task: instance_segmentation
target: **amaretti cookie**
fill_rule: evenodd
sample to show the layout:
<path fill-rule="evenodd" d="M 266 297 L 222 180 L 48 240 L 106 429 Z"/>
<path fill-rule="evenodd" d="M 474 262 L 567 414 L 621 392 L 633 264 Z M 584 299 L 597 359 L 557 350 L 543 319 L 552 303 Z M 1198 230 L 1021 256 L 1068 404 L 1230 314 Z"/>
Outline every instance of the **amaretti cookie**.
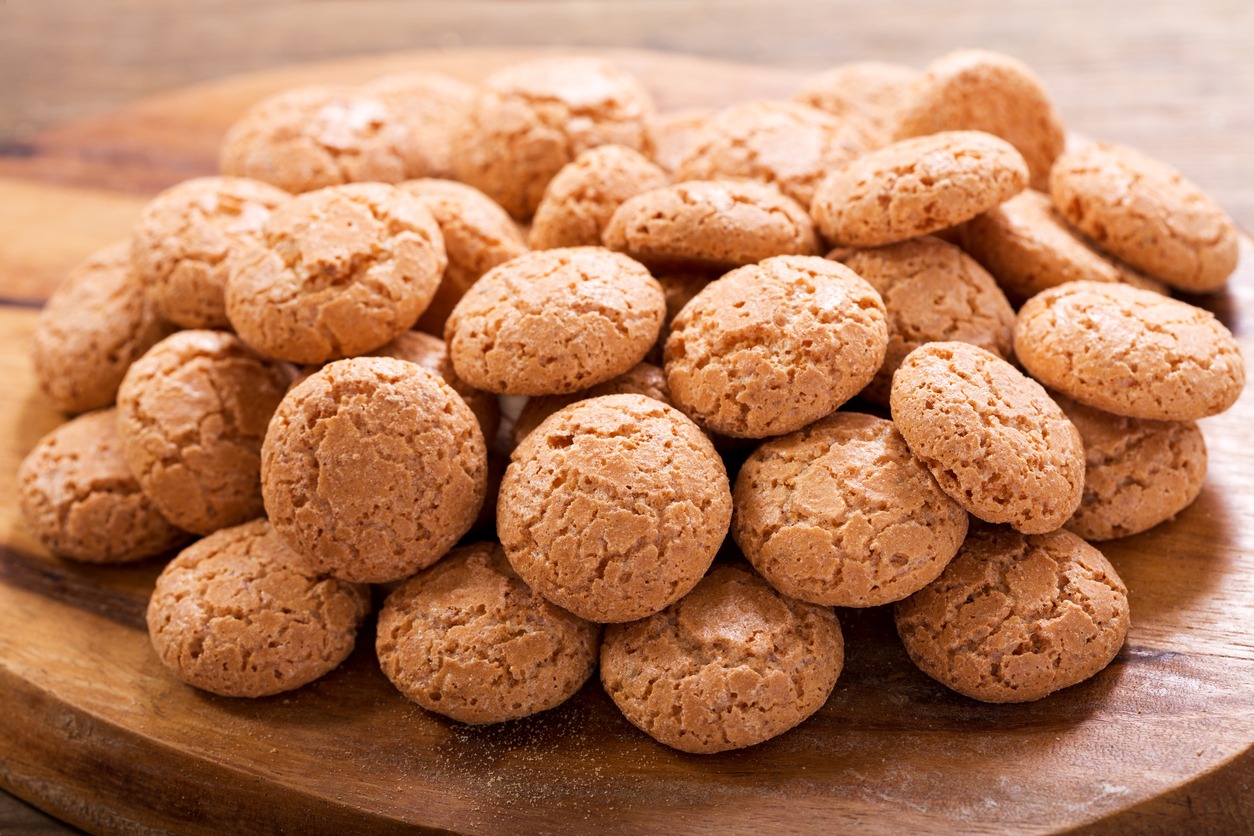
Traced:
<path fill-rule="evenodd" d="M 114 404 L 119 385 L 131 364 L 150 348 L 175 330 L 174 326 L 159 316 L 143 292 L 143 286 L 132 269 L 130 241 L 119 241 L 96 252 L 71 271 L 42 309 L 32 339 L 32 358 L 37 385 L 59 411 L 73 414 Z"/>
<path fill-rule="evenodd" d="M 549 416 L 561 409 L 578 401 L 610 394 L 638 394 L 653 398 L 672 406 L 669 390 L 663 369 L 650 363 L 642 362 L 621 375 L 582 391 L 566 395 L 552 395 L 529 398 L 520 411 L 513 427 L 513 441 L 516 446 Z"/>
<path fill-rule="evenodd" d="M 261 514 L 260 451 L 269 421 L 293 377 L 291 368 L 258 355 L 232 334 L 218 331 L 192 330 L 176 333 L 156 345 L 130 367 L 118 393 L 118 432 L 129 469 L 161 513 L 176 526 L 201 535 L 250 520 Z"/>
<path fill-rule="evenodd" d="M 704 575 L 727 533 L 732 507 L 726 470 L 708 438 L 679 411 L 645 395 L 607 395 L 573 404 L 550 416 L 514 450 L 500 490 L 497 531 L 510 563 L 529 586 L 554 603 L 586 619 L 601 622 L 627 622 L 658 612 L 690 591 Z"/>
<path fill-rule="evenodd" d="M 121 563 L 144 559 L 180 545 L 189 535 L 169 523 L 142 491 L 126 465 L 118 435 L 116 410 L 107 409 L 85 414 L 63 424 L 41 439 L 25 458 L 18 471 L 19 502 L 26 528 L 46 549 L 60 556 L 91 563 Z"/>
<path fill-rule="evenodd" d="M 944 229 L 974 217 L 1022 191 L 1028 183 L 1028 170 L 1021 154 L 1006 141 L 979 131 L 948 131 L 897 142 L 865 155 L 830 174 L 819 186 L 810 210 L 821 234 L 833 245 L 866 247 L 884 245 Z"/>
<path fill-rule="evenodd" d="M 747 181 L 690 181 L 640 194 L 626 201 L 615 212 L 602 234 L 605 247 L 626 253 L 651 266 L 672 269 L 679 267 L 726 268 L 755 263 L 771 256 L 790 254 L 811 255 L 818 253 L 818 242 L 813 223 L 803 207 L 771 186 Z"/>
<path fill-rule="evenodd" d="M 389 595 L 379 615 L 376 647 L 382 669 L 399 691 L 425 709 L 469 724 L 488 724 L 521 718 L 555 707 L 574 695 L 596 668 L 601 628 L 552 604 L 530 589 L 511 568 L 498 543 L 477 543 L 454 550 L 445 559 L 404 583 Z"/>
<path fill-rule="evenodd" d="M 832 691 L 844 664 L 844 645 L 839 623 L 830 609 L 789 599 L 772 590 L 763 580 L 736 566 L 721 566 L 713 570 L 690 594 L 661 612 L 640 621 L 608 627 L 601 651 L 601 681 L 606 691 L 630 722 L 666 746 L 692 753 L 713 753 L 760 744 L 791 729 L 820 709 Z"/>
<path fill-rule="evenodd" d="M 404 132 L 403 152 L 409 177 L 447 178 L 453 175 L 451 159 L 453 138 L 474 99 L 475 88 L 471 85 L 441 73 L 425 71 L 411 71 L 389 75 L 373 80 L 361 88 L 363 92 L 380 100 L 395 112 L 397 120 Z"/>
<path fill-rule="evenodd" d="M 241 249 L 233 260 L 226 295 L 227 316 L 239 336 L 265 355 L 300 363 L 317 363 L 362 354 L 377 348 L 409 329 L 430 303 L 447 262 L 441 230 L 421 201 L 401 190 L 381 183 L 358 183 L 302 194 L 277 209 L 263 226 L 260 243 Z"/>
<path fill-rule="evenodd" d="M 619 375 L 641 361 L 655 341 L 666 309 L 661 289 L 646 268 L 626 256 L 593 246 L 529 252 L 488 272 L 461 299 L 446 321 L 445 336 L 457 375 L 478 389 L 510 395 L 562 394 L 577 391 Z"/>
<path fill-rule="evenodd" d="M 945 686 L 974 699 L 997 703 L 1032 701 L 1088 679 L 1108 665 L 1122 647 L 1130 625 L 1127 588 L 1102 553 L 1068 530 L 1028 536 L 1003 527 L 975 526 L 957 556 L 936 581 L 895 606 L 897 630 L 912 660 L 921 670 Z"/>
<path fill-rule="evenodd" d="M 704 427 L 729 436 L 755 438 L 792 432 L 832 412 L 870 382 L 884 358 L 888 337 L 884 304 L 873 288 L 844 266 L 818 257 L 781 256 L 732 271 L 699 292 L 673 321 L 664 352 L 666 374 L 674 404 Z"/>
<path fill-rule="evenodd" d="M 1042 292 L 1028 301 L 1020 310 L 1015 333 L 1015 353 L 1026 369 L 1045 385 L 1089 406 L 1129 417 L 1171 421 L 1194 420 L 1222 412 L 1235 403 L 1245 383 L 1243 356 L 1233 335 L 1209 311 L 1148 291 L 1120 284 L 1074 282 Z"/>
<path fill-rule="evenodd" d="M 657 114 L 652 121 L 653 159 L 667 174 L 673 174 L 697 135 L 708 119 L 713 116 L 714 111 L 706 108 L 686 108 Z"/>
<path fill-rule="evenodd" d="M 456 177 L 488 194 L 516 218 L 524 221 L 533 214 L 551 177 L 583 151 L 600 145 L 617 144 L 647 154 L 652 150 L 649 126 L 655 109 L 651 96 L 635 78 L 616 69 L 611 63 L 600 59 L 579 57 L 549 57 L 517 64 L 493 73 L 482 84 L 454 141 L 452 160 Z"/>
<path fill-rule="evenodd" d="M 997 356 L 981 348 L 962 342 L 931 342 L 908 354 L 893 379 L 890 402 L 894 423 L 913 453 L 927 466 L 943 490 L 976 517 L 989 522 L 1006 523 L 1025 533 L 1044 533 L 1060 528 L 1081 503 L 1085 466 L 1084 451 L 1078 431 L 1040 385 Z"/>
<path fill-rule="evenodd" d="M 167 320 L 187 328 L 229 328 L 224 299 L 229 257 L 242 246 L 259 242 L 262 227 L 275 208 L 292 198 L 289 193 L 260 181 L 234 177 L 202 177 L 185 181 L 159 194 L 144 209 L 133 233 L 131 251 L 133 267 L 156 311 Z"/>
<path fill-rule="evenodd" d="M 869 144 L 867 151 L 892 142 L 898 112 L 912 84 L 919 78 L 920 72 L 909 66 L 885 62 L 863 61 L 837 66 L 812 78 L 795 96 L 797 100 L 830 113 L 838 118 L 858 125 Z"/>
<path fill-rule="evenodd" d="M 352 652 L 358 627 L 369 610 L 369 588 L 320 575 L 289 550 L 264 519 L 218 531 L 184 550 L 159 575 L 146 612 L 150 640 L 163 665 L 177 678 L 200 689 L 228 697 L 263 697 L 299 688 L 336 668 Z"/>
<path fill-rule="evenodd" d="M 1061 215 L 1072 225 L 1098 245 L 1134 267 L 1183 291 L 1202 293 L 1221 289 L 1238 262 L 1238 235 L 1234 223 L 1217 203 L 1174 168 L 1129 147 L 1105 143 L 1093 143 L 1074 149 L 1059 158 L 1050 174 L 1049 191 Z"/>
<path fill-rule="evenodd" d="M 732 534 L 747 559 L 780 592 L 803 601 L 830 606 L 869 607 L 903 599 L 935 579 L 957 552 L 967 532 L 968 512 L 942 491 L 928 470 L 912 454 L 892 422 L 859 413 L 835 413 L 800 431 L 762 443 L 742 466 L 735 483 Z"/>

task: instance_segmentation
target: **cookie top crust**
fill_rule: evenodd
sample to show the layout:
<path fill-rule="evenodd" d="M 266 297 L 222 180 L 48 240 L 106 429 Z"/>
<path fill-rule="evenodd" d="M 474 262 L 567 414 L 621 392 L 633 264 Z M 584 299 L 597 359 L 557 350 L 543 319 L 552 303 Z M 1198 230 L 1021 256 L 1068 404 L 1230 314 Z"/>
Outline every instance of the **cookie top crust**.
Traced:
<path fill-rule="evenodd" d="M 362 92 L 378 99 L 393 110 L 404 133 L 402 156 L 406 159 L 408 177 L 448 178 L 453 175 L 451 159 L 453 136 L 474 100 L 475 87 L 443 73 L 424 71 L 409 71 L 381 77 L 361 86 Z"/>
<path fill-rule="evenodd" d="M 584 390 L 566 395 L 537 396 L 528 399 L 521 410 L 515 423 L 512 436 L 514 444 L 518 444 L 547 418 L 562 408 L 579 401 L 610 394 L 636 394 L 643 395 L 673 406 L 664 371 L 660 367 L 643 361 L 617 377 Z"/>
<path fill-rule="evenodd" d="M 884 62 L 867 61 L 843 64 L 813 77 L 795 96 L 798 101 L 823 110 L 842 120 L 857 124 L 866 138 L 869 151 L 888 144 L 892 141 L 898 113 L 912 85 L 922 75 L 919 71 L 906 65 Z"/>

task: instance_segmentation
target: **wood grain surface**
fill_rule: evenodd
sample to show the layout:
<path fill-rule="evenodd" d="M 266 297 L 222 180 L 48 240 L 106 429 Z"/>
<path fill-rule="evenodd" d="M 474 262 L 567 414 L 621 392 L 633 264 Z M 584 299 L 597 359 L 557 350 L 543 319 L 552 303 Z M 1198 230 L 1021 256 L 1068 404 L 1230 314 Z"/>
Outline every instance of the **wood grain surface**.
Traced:
<path fill-rule="evenodd" d="M 1254 828 L 1250 749 L 1254 739 L 1254 458 L 1245 436 L 1254 417 L 1254 395 L 1246 394 L 1232 411 L 1202 423 L 1212 466 L 1200 499 L 1172 523 L 1102 547 L 1130 587 L 1134 629 L 1112 666 L 1092 680 L 1034 704 L 987 706 L 950 693 L 913 668 L 895 636 L 886 609 L 840 612 L 848 649 L 847 666 L 828 705 L 796 731 L 750 750 L 700 758 L 668 750 L 631 728 L 593 682 L 565 706 L 535 718 L 484 729 L 467 728 L 425 713 L 400 697 L 376 668 L 369 625 L 351 660 L 325 679 L 287 695 L 249 702 L 195 692 L 166 676 L 147 643 L 142 613 L 160 562 L 115 569 L 74 565 L 48 556 L 25 533 L 16 514 L 14 470 L 38 438 L 62 420 L 34 390 L 26 351 L 38 304 L 67 268 L 92 249 L 125 234 L 147 195 L 170 182 L 212 170 L 217 140 L 240 109 L 268 92 L 306 80 L 354 81 L 401 68 L 431 67 L 472 79 L 525 53 L 493 49 L 374 57 L 238 77 L 169 93 L 45 131 L 29 139 L 23 156 L 0 159 L 0 286 L 9 302 L 0 307 L 0 377 L 7 394 L 0 404 L 0 777 L 0 786 L 89 831 L 285 832 L 392 832 L 406 826 L 493 833 L 546 830 L 746 832 L 846 829 L 886 832 L 1054 832 L 1066 829 L 1248 832 Z M 799 85 L 802 74 L 646 52 L 616 51 L 609 57 L 642 77 L 666 108 L 786 94 Z M 1227 293 L 1205 300 L 1238 334 L 1247 356 L 1254 356 L 1254 257 L 1246 240 L 1240 273 Z"/>

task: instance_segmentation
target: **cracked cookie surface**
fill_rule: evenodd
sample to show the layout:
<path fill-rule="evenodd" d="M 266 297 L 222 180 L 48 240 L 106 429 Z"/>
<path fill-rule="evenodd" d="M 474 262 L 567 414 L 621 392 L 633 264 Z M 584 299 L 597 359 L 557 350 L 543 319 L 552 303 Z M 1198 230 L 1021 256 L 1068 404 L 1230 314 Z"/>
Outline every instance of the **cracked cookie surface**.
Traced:
<path fill-rule="evenodd" d="M 909 66 L 885 62 L 865 61 L 840 65 L 813 77 L 795 96 L 798 101 L 823 110 L 843 120 L 857 123 L 868 140 L 868 151 L 891 143 L 899 108 L 904 102 L 910 86 L 920 77 L 920 72 Z"/>
<path fill-rule="evenodd" d="M 637 394 L 647 396 L 673 407 L 664 371 L 659 367 L 646 362 L 642 362 L 616 377 L 585 390 L 567 395 L 552 395 L 529 398 L 521 410 L 515 423 L 512 436 L 515 445 L 519 444 L 548 417 L 563 408 L 578 401 L 610 394 Z"/>
<path fill-rule="evenodd" d="M 456 131 L 473 101 L 476 89 L 471 85 L 439 72 L 411 71 L 378 78 L 361 87 L 363 92 L 380 100 L 394 111 L 398 122 L 404 132 L 404 142 L 401 153 L 406 161 L 407 177 L 452 177 L 452 142 Z"/>

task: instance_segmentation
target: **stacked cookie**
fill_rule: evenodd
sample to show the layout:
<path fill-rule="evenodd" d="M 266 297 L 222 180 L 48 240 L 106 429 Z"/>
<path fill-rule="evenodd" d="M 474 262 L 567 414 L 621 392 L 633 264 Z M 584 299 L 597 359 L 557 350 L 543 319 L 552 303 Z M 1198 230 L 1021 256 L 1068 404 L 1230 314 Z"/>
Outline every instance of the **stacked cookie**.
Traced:
<path fill-rule="evenodd" d="M 226 135 L 219 175 L 180 183 L 147 206 L 131 240 L 93 255 L 49 302 L 35 337 L 36 376 L 57 408 L 82 415 L 43 439 L 21 467 L 27 525 L 50 550 L 72 559 L 120 563 L 165 553 L 201 535 L 161 572 L 147 615 L 159 659 L 184 682 L 227 696 L 265 696 L 301 686 L 334 669 L 351 652 L 375 583 L 389 590 L 378 616 L 376 651 L 385 676 L 423 709 L 475 725 L 517 719 L 562 704 L 599 669 L 601 684 L 628 720 L 663 743 L 688 752 L 716 752 L 760 743 L 802 722 L 824 704 L 840 676 L 845 647 L 834 607 L 894 606 L 900 639 L 921 670 L 961 694 L 992 702 L 1033 700 L 1092 676 L 1118 653 L 1130 626 L 1126 586 L 1091 542 L 1142 532 L 1178 514 L 1199 494 L 1206 451 L 1196 420 L 1232 406 L 1245 381 L 1234 338 L 1212 315 L 1167 294 L 1218 290 L 1235 267 L 1236 232 L 1222 211 L 1172 169 L 1125 148 L 1091 144 L 1066 151 L 1062 121 L 1038 78 L 1017 60 L 965 50 L 918 70 L 882 64 L 846 65 L 817 77 L 792 101 L 752 101 L 715 113 L 658 114 L 641 84 L 601 60 L 560 57 L 507 67 L 474 88 L 438 75 L 410 73 L 359 88 L 303 87 L 257 104 Z"/>

